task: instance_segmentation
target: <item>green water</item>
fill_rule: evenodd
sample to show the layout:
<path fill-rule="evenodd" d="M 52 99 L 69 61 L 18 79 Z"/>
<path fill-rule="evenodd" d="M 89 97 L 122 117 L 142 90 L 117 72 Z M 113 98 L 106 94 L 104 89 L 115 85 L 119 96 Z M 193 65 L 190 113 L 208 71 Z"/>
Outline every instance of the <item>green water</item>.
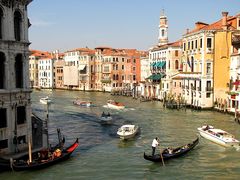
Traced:
<path fill-rule="evenodd" d="M 214 126 L 225 130 L 235 135 L 237 139 L 240 139 L 240 125 L 234 122 L 234 117 L 229 115 L 209 111 L 171 110 L 163 109 L 161 102 L 140 102 L 129 97 L 113 96 L 107 93 L 97 93 L 70 91 L 36 91 L 32 93 L 32 103 L 33 111 L 41 117 L 45 117 L 45 108 L 38 99 L 47 95 L 54 101 L 50 108 L 49 132 L 50 136 L 50 143 L 55 144 L 57 137 L 56 129 L 59 127 L 66 138 L 66 144 L 71 144 L 77 136 L 80 140 L 80 145 L 69 160 L 46 169 L 30 172 L 5 172 L 0 174 L 0 180 L 7 179 L 47 179 L 98 179 L 109 180 L 144 179 L 148 180 L 155 179 L 240 179 L 240 161 L 239 163 L 240 152 L 235 149 L 227 148 L 222 147 L 202 138 L 199 144 L 195 149 L 185 156 L 165 162 L 165 167 L 160 163 L 153 163 L 143 159 L 143 151 L 151 153 L 151 144 L 153 137 L 159 136 L 161 143 L 161 147 L 173 146 L 173 147 L 188 143 L 196 138 L 197 131 L 196 129 L 204 124 L 210 124 Z M 141 129 L 141 133 L 135 138 L 129 141 L 121 141 L 116 135 L 117 130 L 122 124 L 131 123 L 138 125 Z M 126 109 L 121 111 L 113 110 L 109 110 L 104 107 L 108 99 L 114 99 L 126 104 Z M 114 123 L 110 126 L 102 126 L 97 118 L 101 115 L 102 111 L 109 112 L 113 115 Z M 86 100 L 90 100 L 97 106 L 90 108 L 78 107 L 73 105 L 72 102 L 76 97 Z"/>

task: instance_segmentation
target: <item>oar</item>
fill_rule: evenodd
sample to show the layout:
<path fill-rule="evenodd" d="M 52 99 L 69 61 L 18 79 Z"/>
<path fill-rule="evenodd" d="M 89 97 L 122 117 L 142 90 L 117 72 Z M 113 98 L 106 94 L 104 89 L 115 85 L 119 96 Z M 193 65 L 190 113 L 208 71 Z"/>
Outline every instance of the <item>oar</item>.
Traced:
<path fill-rule="evenodd" d="M 160 146 L 160 142 L 159 145 L 160 154 L 163 166 L 165 166 L 164 160 L 162 154 Z"/>

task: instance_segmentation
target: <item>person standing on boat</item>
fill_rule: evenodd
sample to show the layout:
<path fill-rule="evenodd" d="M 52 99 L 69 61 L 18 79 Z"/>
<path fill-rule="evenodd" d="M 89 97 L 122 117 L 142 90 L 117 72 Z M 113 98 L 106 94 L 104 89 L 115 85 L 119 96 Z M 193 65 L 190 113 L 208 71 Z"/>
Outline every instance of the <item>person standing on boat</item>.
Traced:
<path fill-rule="evenodd" d="M 158 139 L 158 138 L 157 136 L 154 140 L 153 138 L 152 145 L 152 156 L 154 156 L 156 148 L 159 144 Z"/>

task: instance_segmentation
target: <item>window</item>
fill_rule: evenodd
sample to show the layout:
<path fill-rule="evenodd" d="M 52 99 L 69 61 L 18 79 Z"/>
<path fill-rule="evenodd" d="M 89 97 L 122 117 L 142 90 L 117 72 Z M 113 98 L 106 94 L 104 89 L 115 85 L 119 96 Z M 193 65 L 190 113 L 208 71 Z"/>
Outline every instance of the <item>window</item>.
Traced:
<path fill-rule="evenodd" d="M 6 140 L 0 140 L 0 149 L 3 149 L 8 148 L 8 139 L 4 139 Z"/>
<path fill-rule="evenodd" d="M 4 89 L 5 87 L 5 56 L 1 51 L 0 53 L 0 89 Z"/>
<path fill-rule="evenodd" d="M 205 73 L 210 74 L 211 72 L 211 63 L 207 63 L 207 72 Z"/>
<path fill-rule="evenodd" d="M 122 65 L 122 70 L 124 70 L 124 65 Z"/>
<path fill-rule="evenodd" d="M 211 38 L 207 38 L 207 48 L 212 48 L 212 39 Z"/>
<path fill-rule="evenodd" d="M 197 45 L 198 41 L 196 39 L 195 41 L 195 47 L 197 50 L 198 44 Z"/>
<path fill-rule="evenodd" d="M 161 31 L 161 36 L 164 37 L 165 36 L 165 32 L 163 28 Z"/>
<path fill-rule="evenodd" d="M 191 57 L 191 72 L 194 72 L 194 59 L 195 58 Z"/>
<path fill-rule="evenodd" d="M 179 64 L 178 60 L 175 60 L 175 69 L 177 70 L 179 68 Z"/>
<path fill-rule="evenodd" d="M 185 52 L 186 48 L 186 43 L 183 43 L 183 49 Z"/>
<path fill-rule="evenodd" d="M 178 50 L 175 50 L 175 56 L 178 56 Z"/>
<path fill-rule="evenodd" d="M 3 37 L 2 31 L 3 27 L 3 11 L 0 7 L 0 39 L 4 38 Z"/>
<path fill-rule="evenodd" d="M 190 40 L 188 43 L 188 51 L 190 48 Z"/>
<path fill-rule="evenodd" d="M 202 48 L 202 37 L 200 40 L 200 48 Z"/>
<path fill-rule="evenodd" d="M 25 106 L 20 106 L 18 107 L 17 108 L 17 124 L 24 124 L 26 121 L 26 110 Z"/>
<path fill-rule="evenodd" d="M 133 81 L 136 81 L 136 75 L 133 75 Z"/>
<path fill-rule="evenodd" d="M 194 49 L 194 41 L 191 41 L 191 49 Z"/>
<path fill-rule="evenodd" d="M 15 78 L 16 88 L 23 88 L 23 66 L 22 55 L 20 54 L 18 54 L 15 59 Z"/>
<path fill-rule="evenodd" d="M 0 115 L 1 119 L 0 120 L 0 128 L 4 128 L 7 127 L 7 109 L 5 108 L 0 108 Z"/>
<path fill-rule="evenodd" d="M 21 39 L 21 23 L 22 19 L 21 14 L 19 11 L 16 11 L 14 14 L 14 31 L 15 39 L 16 41 L 20 41 Z"/>

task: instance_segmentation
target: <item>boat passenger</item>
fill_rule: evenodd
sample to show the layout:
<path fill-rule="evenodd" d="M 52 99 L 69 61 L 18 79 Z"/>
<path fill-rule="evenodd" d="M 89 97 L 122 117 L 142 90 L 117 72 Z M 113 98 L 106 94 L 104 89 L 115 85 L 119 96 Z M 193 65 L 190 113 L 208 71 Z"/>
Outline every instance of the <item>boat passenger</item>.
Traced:
<path fill-rule="evenodd" d="M 107 116 L 110 117 L 110 113 L 108 112 Z"/>
<path fill-rule="evenodd" d="M 173 149 L 168 147 L 167 149 L 169 154 L 172 154 L 173 153 Z"/>
<path fill-rule="evenodd" d="M 61 150 L 60 149 L 56 149 L 53 154 L 52 159 L 57 158 L 61 156 Z"/>
<path fill-rule="evenodd" d="M 105 117 L 105 112 L 103 110 L 102 115 L 102 117 Z"/>
<path fill-rule="evenodd" d="M 153 138 L 152 145 L 152 156 L 154 156 L 156 147 L 159 145 L 158 138 L 157 136 L 154 140 Z"/>

